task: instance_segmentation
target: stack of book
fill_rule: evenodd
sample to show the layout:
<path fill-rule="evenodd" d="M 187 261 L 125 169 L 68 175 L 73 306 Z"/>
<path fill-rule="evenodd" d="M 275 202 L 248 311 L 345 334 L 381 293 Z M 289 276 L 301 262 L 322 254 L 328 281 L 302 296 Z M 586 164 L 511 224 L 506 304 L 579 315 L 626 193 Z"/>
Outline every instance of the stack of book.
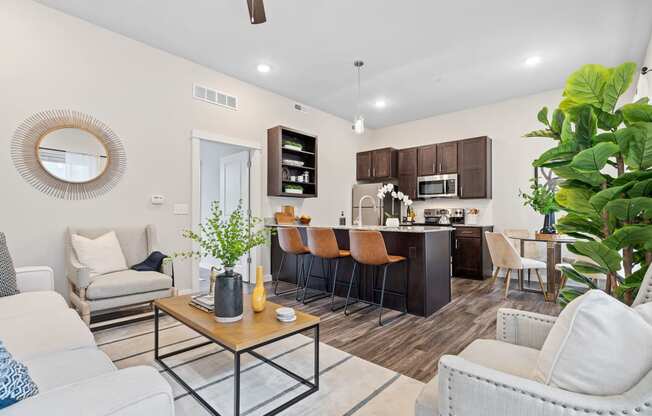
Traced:
<path fill-rule="evenodd" d="M 214 296 L 212 295 L 204 294 L 202 295 L 193 296 L 190 305 L 199 309 L 206 312 L 214 312 Z"/>

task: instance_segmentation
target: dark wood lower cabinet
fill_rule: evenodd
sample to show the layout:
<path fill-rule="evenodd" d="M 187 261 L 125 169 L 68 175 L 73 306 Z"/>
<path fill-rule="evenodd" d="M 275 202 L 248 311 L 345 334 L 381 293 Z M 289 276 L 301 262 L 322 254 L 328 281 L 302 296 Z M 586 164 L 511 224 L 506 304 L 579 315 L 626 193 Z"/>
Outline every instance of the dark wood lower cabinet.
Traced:
<path fill-rule="evenodd" d="M 493 231 L 493 226 L 481 226 L 473 227 L 465 226 L 463 227 L 456 227 L 453 237 L 452 251 L 453 267 L 452 276 L 456 277 L 480 280 L 491 277 L 493 267 L 488 248 L 484 234 L 487 231 Z"/>
<path fill-rule="evenodd" d="M 388 253 L 406 257 L 407 261 L 389 266 L 384 303 L 386 308 L 397 310 L 403 309 L 402 298 L 390 292 L 404 292 L 407 284 L 407 304 L 408 314 L 428 317 L 451 301 L 450 260 L 451 232 L 439 232 L 419 233 L 382 231 Z M 362 266 L 361 285 L 361 299 L 379 302 L 379 291 L 373 291 L 374 284 L 376 289 L 381 288 L 382 270 L 378 267 Z M 336 295 L 345 298 L 351 276 L 353 263 L 351 258 L 341 259 L 338 269 L 338 281 L 345 283 L 336 286 Z M 327 263 L 318 258 L 314 258 L 310 287 L 321 290 L 325 288 L 325 270 Z M 277 235 L 273 235 L 271 243 L 271 262 L 272 272 L 276 279 L 282 254 Z M 289 255 L 280 274 L 281 281 L 295 282 L 297 266 L 294 256 Z M 349 235 L 347 229 L 334 229 L 340 249 L 349 249 Z M 299 228 L 302 238 L 307 241 L 305 228 Z M 357 291 L 354 286 L 352 297 L 357 296 Z M 311 256 L 306 256 L 307 261 Z"/>

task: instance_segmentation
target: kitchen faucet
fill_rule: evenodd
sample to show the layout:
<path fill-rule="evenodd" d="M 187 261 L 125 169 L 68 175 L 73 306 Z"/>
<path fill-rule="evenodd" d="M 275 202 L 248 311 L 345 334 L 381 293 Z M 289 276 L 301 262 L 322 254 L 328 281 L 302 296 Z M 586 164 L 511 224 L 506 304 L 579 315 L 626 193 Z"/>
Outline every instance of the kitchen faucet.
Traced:
<path fill-rule="evenodd" d="M 358 224 L 359 226 L 363 226 L 362 215 L 362 202 L 367 198 L 371 199 L 374 209 L 378 208 L 377 207 L 376 203 L 376 199 L 374 198 L 370 195 L 364 195 L 360 198 L 358 206 Z"/>

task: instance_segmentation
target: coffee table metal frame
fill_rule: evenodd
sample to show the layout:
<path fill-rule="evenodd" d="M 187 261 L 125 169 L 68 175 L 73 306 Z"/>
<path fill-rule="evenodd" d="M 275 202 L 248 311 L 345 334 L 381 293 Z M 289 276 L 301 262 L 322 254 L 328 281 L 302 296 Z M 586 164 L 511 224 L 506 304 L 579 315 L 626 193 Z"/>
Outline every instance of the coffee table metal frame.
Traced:
<path fill-rule="evenodd" d="M 290 333 L 279 336 L 245 349 L 237 351 L 215 340 L 208 341 L 164 354 L 159 354 L 159 308 L 155 305 L 154 352 L 155 360 L 194 398 L 210 413 L 217 416 L 222 415 L 200 396 L 198 392 L 189 385 L 170 367 L 162 360 L 164 359 L 208 345 L 215 344 L 234 354 L 234 415 L 240 415 L 240 386 L 241 368 L 240 363 L 242 354 L 247 353 L 280 371 L 304 385 L 310 389 L 264 414 L 267 415 L 275 415 L 319 390 L 319 323 Z M 312 329 L 314 334 L 314 383 L 303 377 L 259 354 L 253 350 Z"/>

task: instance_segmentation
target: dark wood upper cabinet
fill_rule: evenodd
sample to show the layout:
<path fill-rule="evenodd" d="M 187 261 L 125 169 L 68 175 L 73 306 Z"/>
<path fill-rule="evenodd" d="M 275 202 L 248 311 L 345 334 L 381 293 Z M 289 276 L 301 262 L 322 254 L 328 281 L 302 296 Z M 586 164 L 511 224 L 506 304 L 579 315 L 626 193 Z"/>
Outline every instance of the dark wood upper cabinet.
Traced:
<path fill-rule="evenodd" d="M 415 200 L 417 197 L 417 165 L 418 149 L 416 148 L 400 149 L 398 153 L 399 188 L 403 193 L 408 195 L 411 199 Z"/>
<path fill-rule="evenodd" d="M 458 141 L 458 181 L 459 197 L 468 199 L 473 198 L 479 199 L 491 198 L 492 194 L 492 170 L 491 139 L 487 137 L 479 137 Z"/>
<path fill-rule="evenodd" d="M 356 176 L 357 180 L 367 180 L 372 178 L 372 152 L 370 151 L 356 153 Z"/>
<path fill-rule="evenodd" d="M 317 137 L 297 130 L 282 126 L 276 126 L 268 130 L 267 151 L 268 155 L 267 196 L 306 198 L 312 198 L 317 197 L 318 181 L 318 148 Z M 306 178 L 301 182 L 291 180 L 291 176 Z"/>
<path fill-rule="evenodd" d="M 436 156 L 437 164 L 437 174 L 448 174 L 457 173 L 458 169 L 458 141 L 450 142 L 437 144 Z"/>
<path fill-rule="evenodd" d="M 398 158 L 398 167 L 399 175 L 412 175 L 417 176 L 417 158 L 418 148 L 399 149 Z"/>
<path fill-rule="evenodd" d="M 383 148 L 383 149 L 372 150 L 372 174 L 373 178 L 391 178 L 397 176 L 398 160 L 398 150 L 391 148 Z"/>
<path fill-rule="evenodd" d="M 383 148 L 370 151 L 356 153 L 356 179 L 361 180 L 396 178 L 398 175 L 398 151 L 393 148 Z"/>
<path fill-rule="evenodd" d="M 437 172 L 437 144 L 431 144 L 433 145 L 422 146 L 418 148 L 418 176 L 424 176 L 435 175 Z"/>

